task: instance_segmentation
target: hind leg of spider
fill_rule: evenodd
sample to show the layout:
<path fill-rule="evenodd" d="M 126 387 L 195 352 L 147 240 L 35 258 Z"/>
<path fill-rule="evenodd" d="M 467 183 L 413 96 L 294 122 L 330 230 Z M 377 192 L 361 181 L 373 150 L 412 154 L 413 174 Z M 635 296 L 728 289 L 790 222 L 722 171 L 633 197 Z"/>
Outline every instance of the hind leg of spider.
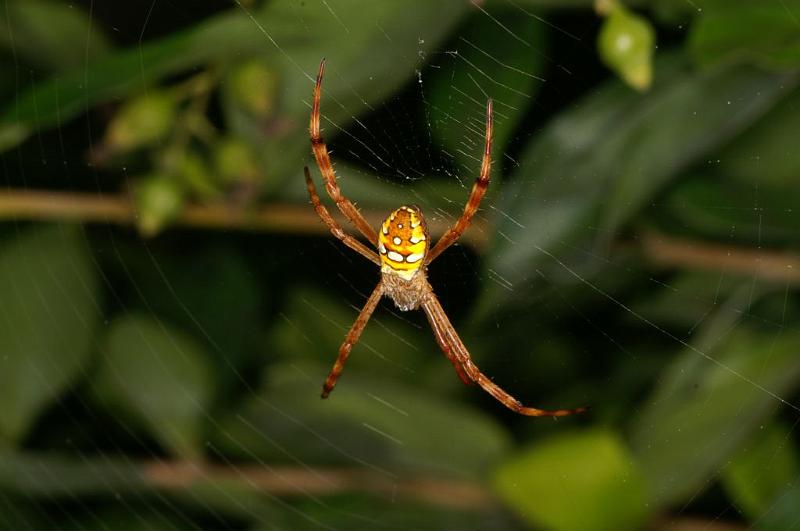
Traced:
<path fill-rule="evenodd" d="M 321 219 L 329 228 L 332 234 L 339 239 L 346 245 L 377 265 L 380 266 L 381 262 L 377 253 L 369 248 L 358 240 L 346 233 L 330 214 L 324 205 L 322 204 L 311 177 L 308 167 L 304 167 L 305 178 L 310 200 L 316 212 Z"/>
<path fill-rule="evenodd" d="M 334 388 L 341 373 L 352 348 L 357 342 L 372 314 L 377 306 L 384 291 L 382 283 L 379 283 L 371 294 L 345 338 L 339 349 L 337 360 L 330 371 L 324 384 L 321 396 L 324 400 L 328 396 Z"/>
<path fill-rule="evenodd" d="M 431 295 L 423 305 L 423 309 L 433 329 L 441 348 L 447 352 L 449 350 L 454 358 L 460 362 L 463 370 L 470 379 L 481 387 L 498 401 L 513 411 L 526 416 L 543 417 L 548 416 L 557 417 L 570 415 L 587 411 L 586 407 L 567 409 L 547 410 L 525 406 L 520 402 L 485 376 L 472 361 L 470 355 L 435 296 Z"/>

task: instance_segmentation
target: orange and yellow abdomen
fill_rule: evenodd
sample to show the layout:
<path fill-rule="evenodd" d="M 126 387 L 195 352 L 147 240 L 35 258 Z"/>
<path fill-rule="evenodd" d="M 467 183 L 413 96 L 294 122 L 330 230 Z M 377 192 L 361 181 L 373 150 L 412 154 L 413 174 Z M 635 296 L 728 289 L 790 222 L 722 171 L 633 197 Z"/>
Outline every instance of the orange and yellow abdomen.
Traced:
<path fill-rule="evenodd" d="M 416 207 L 403 206 L 396 210 L 383 222 L 379 235 L 378 248 L 384 273 L 394 273 L 407 280 L 411 279 L 422 266 L 428 249 L 427 228 L 421 213 Z"/>

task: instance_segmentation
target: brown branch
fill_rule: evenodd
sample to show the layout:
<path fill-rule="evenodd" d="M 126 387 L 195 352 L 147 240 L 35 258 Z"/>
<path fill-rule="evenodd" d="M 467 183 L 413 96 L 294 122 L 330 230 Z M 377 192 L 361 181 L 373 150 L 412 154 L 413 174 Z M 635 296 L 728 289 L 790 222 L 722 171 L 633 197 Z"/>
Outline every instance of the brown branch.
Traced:
<path fill-rule="evenodd" d="M 96 194 L 38 191 L 0 191 L 0 220 L 77 221 L 87 223 L 133 224 L 137 220 L 134 206 L 126 197 Z M 189 204 L 174 223 L 183 226 L 210 229 L 243 230 L 315 235 L 327 234 L 328 229 L 319 219 L 311 206 L 303 204 L 279 204 L 263 205 L 253 210 L 240 209 L 224 204 Z M 464 241 L 477 248 L 484 248 L 487 242 L 486 224 L 477 219 L 473 224 L 473 228 L 464 235 Z M 433 235 L 442 235 L 449 226 L 449 221 L 442 219 L 428 220 L 429 229 Z M 388 213 L 371 210 L 362 211 L 368 222 L 377 228 Z M 358 235 L 338 212 L 333 217 L 350 232 Z"/>
<path fill-rule="evenodd" d="M 793 253 L 741 247 L 675 237 L 653 232 L 645 232 L 640 236 L 641 247 L 646 257 L 654 264 L 665 267 L 681 267 L 729 272 L 756 276 L 761 279 L 781 283 L 800 284 L 800 255 Z"/>
<path fill-rule="evenodd" d="M 277 496 L 291 497 L 296 496 L 332 495 L 347 492 L 365 492 L 393 498 L 397 496 L 453 509 L 486 509 L 498 506 L 498 502 L 488 490 L 476 483 L 432 477 L 392 478 L 381 474 L 360 469 L 312 469 L 281 466 L 223 465 L 184 463 L 153 462 L 143 467 L 143 477 L 152 487 L 168 490 L 182 490 L 209 483 L 240 483 L 250 489 Z"/>

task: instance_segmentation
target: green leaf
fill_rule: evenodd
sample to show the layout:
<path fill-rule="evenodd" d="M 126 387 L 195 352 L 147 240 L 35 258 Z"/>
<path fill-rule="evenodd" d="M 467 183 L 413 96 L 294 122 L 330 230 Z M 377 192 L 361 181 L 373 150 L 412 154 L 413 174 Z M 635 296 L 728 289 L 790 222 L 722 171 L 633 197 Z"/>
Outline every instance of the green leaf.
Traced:
<path fill-rule="evenodd" d="M 501 297 L 506 302 L 529 298 L 536 285 L 528 280 L 539 278 L 535 271 L 547 264 L 572 283 L 576 281 L 546 253 L 563 258 L 577 247 L 583 249 L 589 245 L 587 240 L 610 237 L 666 184 L 684 168 L 741 130 L 768 110 L 785 91 L 797 83 L 798 76 L 770 74 L 751 68 L 730 67 L 695 73 L 673 56 L 656 62 L 656 82 L 648 94 L 634 97 L 617 83 L 613 83 L 554 120 L 524 155 L 514 183 L 503 190 L 505 200 L 496 208 L 503 213 L 497 232 L 502 234 L 487 266 L 515 288 L 512 297 L 504 286 L 488 290 L 482 307 Z M 583 271 L 584 278 L 590 278 L 592 271 Z"/>
<path fill-rule="evenodd" d="M 110 47 L 108 40 L 100 29 L 100 25 L 93 21 L 83 9 L 74 5 L 52 0 L 8 0 L 0 12 L 0 48 L 13 50 L 12 55 L 48 71 L 63 71 L 74 68 L 84 67 L 107 53 Z"/>
<path fill-rule="evenodd" d="M 800 66 L 800 0 L 782 0 L 778 2 L 765 2 L 761 0 L 745 0 L 732 5 L 726 0 L 716 0 L 707 4 L 691 26 L 688 43 L 688 48 L 696 62 L 704 66 L 709 66 L 726 61 L 740 61 L 775 69 L 788 69 Z"/>
<path fill-rule="evenodd" d="M 558 434 L 531 446 L 504 462 L 495 473 L 493 484 L 502 499 L 531 524 L 554 530 L 579 530 L 640 529 L 649 512 L 644 480 L 641 473 L 629 451 L 616 433 L 605 429 L 586 430 Z"/>
<path fill-rule="evenodd" d="M 256 358 L 262 359 L 253 347 L 261 333 L 260 311 L 264 289 L 257 274 L 235 247 L 206 245 L 190 252 L 173 253 L 156 247 L 152 251 L 152 256 L 142 256 L 138 245 L 122 257 L 131 273 L 146 304 L 139 307 L 141 311 L 152 311 L 189 333 L 195 340 L 203 343 L 215 365 L 216 381 L 239 380 L 230 368 L 242 369 L 244 364 Z M 227 381 L 227 385 L 232 385 L 234 381 Z"/>
<path fill-rule="evenodd" d="M 705 350 L 716 363 L 702 355 L 702 346 L 689 350 L 675 361 L 662 378 L 652 396 L 645 403 L 647 407 L 636 417 L 633 427 L 633 446 L 651 487 L 655 507 L 677 503 L 701 489 L 733 454 L 738 451 L 782 403 L 777 397 L 787 396 L 800 383 L 800 366 L 797 362 L 797 344 L 800 339 L 800 333 L 793 331 L 766 334 L 741 324 L 713 348 Z"/>
<path fill-rule="evenodd" d="M 779 495 L 773 504 L 769 507 L 768 511 L 764 513 L 754 522 L 753 527 L 754 531 L 783 531 L 796 527 L 799 519 L 800 521 L 800 488 L 792 487 L 787 489 Z"/>
<path fill-rule="evenodd" d="M 754 196 L 755 184 L 745 184 L 729 179 L 722 186 L 720 177 L 710 174 L 697 174 L 689 176 L 673 189 L 664 201 L 669 217 L 665 222 L 671 226 L 679 225 L 696 236 L 714 237 L 732 243 L 737 241 L 755 245 L 793 245 L 800 236 L 797 214 L 797 202 L 790 186 L 784 187 L 767 186 L 758 187 L 758 205 L 769 205 L 754 213 Z"/>
<path fill-rule="evenodd" d="M 439 398 L 418 385 L 403 385 L 373 372 L 365 373 L 347 366 L 338 385 L 328 399 L 320 400 L 320 389 L 331 364 L 319 365 L 292 361 L 270 368 L 263 390 L 256 396 L 249 397 L 246 403 L 225 422 L 216 437 L 216 445 L 226 453 L 251 459 L 255 456 L 267 460 L 301 459 L 306 462 L 341 463 L 366 467 L 391 475 L 407 475 L 416 470 L 427 470 L 448 475 L 477 477 L 507 449 L 509 441 L 505 432 L 492 417 L 480 414 L 460 404 Z M 454 444 L 454 432 L 458 432 L 458 443 Z"/>
<path fill-rule="evenodd" d="M 129 314 L 115 320 L 108 330 L 100 369 L 93 381 L 93 395 L 109 409 L 121 412 L 144 424 L 164 447 L 181 458 L 197 459 L 202 453 L 203 422 L 212 394 L 213 381 L 206 354 L 194 339 L 153 318 L 134 314 Z"/>
<path fill-rule="evenodd" d="M 282 88 L 284 113 L 293 117 L 308 116 L 308 99 L 297 96 L 303 94 L 311 95 L 312 84 L 307 74 L 314 72 L 321 57 L 329 52 L 329 71 L 324 91 L 327 104 L 323 111 L 324 119 L 338 123 L 352 118 L 355 106 L 367 110 L 369 103 L 382 100 L 418 67 L 418 53 L 433 49 L 466 7 L 460 0 L 433 2 L 418 0 L 414 5 L 398 0 L 365 4 L 357 0 L 338 1 L 335 14 L 323 3 L 296 4 L 284 2 L 268 2 L 262 9 L 252 12 L 236 8 L 205 20 L 195 26 L 160 39 L 111 54 L 88 65 L 36 85 L 0 113 L 0 139 L 4 129 L 11 127 L 30 132 L 60 124 L 86 111 L 87 107 L 139 91 L 163 77 L 203 65 L 226 64 L 231 57 L 265 54 L 287 64 L 284 69 L 289 73 Z M 295 134 L 305 130 L 304 119 L 292 124 Z M 303 19 L 303 33 L 297 33 L 297 16 Z M 410 33 L 418 34 L 424 42 L 404 38 Z M 369 46 L 372 54 L 362 53 Z M 6 142 L 6 150 L 14 145 Z M 294 159 L 284 154 L 283 159 Z"/>
<path fill-rule="evenodd" d="M 493 152 L 495 161 L 499 160 L 514 130 L 522 119 L 544 79 L 537 75 L 543 70 L 545 56 L 541 51 L 545 46 L 545 26 L 529 16 L 523 16 L 519 9 L 496 6 L 488 6 L 488 13 L 476 10 L 458 30 L 458 40 L 451 55 L 453 64 L 448 62 L 433 69 L 427 83 L 431 95 L 428 101 L 432 131 L 435 138 L 454 158 L 458 167 L 467 175 L 477 175 L 484 146 L 485 114 L 487 97 L 494 100 Z M 475 141 L 465 142 L 465 135 L 469 135 Z M 496 163 L 493 168 L 499 169 L 502 164 Z M 464 183 L 471 187 L 471 178 Z M 487 22 L 487 16 L 494 20 Z"/>
<path fill-rule="evenodd" d="M 0 314 L 0 444 L 17 442 L 28 432 L 38 413 L 75 381 L 85 369 L 99 312 L 99 305 L 94 265 L 82 233 L 77 227 L 51 226 L 31 229 L 6 238 L 0 252 L 0 293 L 4 293 Z"/>
<path fill-rule="evenodd" d="M 761 516 L 769 511 L 771 505 L 786 489 L 792 485 L 800 473 L 800 466 L 790 430 L 780 423 L 770 423 L 755 435 L 751 443 L 741 450 L 722 471 L 722 482 L 736 504 L 741 509 L 750 517 L 751 521 L 757 521 Z"/>
<path fill-rule="evenodd" d="M 710 158 L 715 161 L 719 161 L 714 168 L 714 172 L 724 178 L 735 179 L 744 185 L 753 187 L 758 186 L 759 190 L 765 187 L 783 190 L 791 194 L 795 189 L 798 175 L 800 175 L 800 153 L 796 148 L 797 144 L 795 140 L 800 136 L 800 92 L 796 91 L 777 105 L 753 126 L 746 130 L 718 153 Z"/>

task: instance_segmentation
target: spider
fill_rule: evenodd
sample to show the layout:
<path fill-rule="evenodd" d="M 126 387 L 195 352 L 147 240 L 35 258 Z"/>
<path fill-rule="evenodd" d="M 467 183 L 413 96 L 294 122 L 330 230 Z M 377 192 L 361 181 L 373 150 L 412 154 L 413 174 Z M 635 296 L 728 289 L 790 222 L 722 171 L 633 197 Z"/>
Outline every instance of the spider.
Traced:
<path fill-rule="evenodd" d="M 438 345 L 452 364 L 457 374 L 466 385 L 476 383 L 509 409 L 526 416 L 565 416 L 585 411 L 587 408 L 547 410 L 525 406 L 493 382 L 479 370 L 446 314 L 427 279 L 426 271 L 430 263 L 457 240 L 468 227 L 489 184 L 493 120 L 492 99 L 488 99 L 486 111 L 485 145 L 480 173 L 473 186 L 462 215 L 433 246 L 429 247 L 429 235 L 423 214 L 417 206 L 401 206 L 387 217 L 377 233 L 367 222 L 352 202 L 344 196 L 339 188 L 328 150 L 320 134 L 320 109 L 321 87 L 325 63 L 324 58 L 320 63 L 315 85 L 310 123 L 310 137 L 313 151 L 328 193 L 343 214 L 378 251 L 372 250 L 360 241 L 346 233 L 332 217 L 321 201 L 311 177 L 308 167 L 303 168 L 310 201 L 319 217 L 339 240 L 381 268 L 381 278 L 340 346 L 337 359 L 324 383 L 321 397 L 326 399 L 334 388 L 348 358 L 382 296 L 387 295 L 402 312 L 422 308 L 429 322 Z"/>

